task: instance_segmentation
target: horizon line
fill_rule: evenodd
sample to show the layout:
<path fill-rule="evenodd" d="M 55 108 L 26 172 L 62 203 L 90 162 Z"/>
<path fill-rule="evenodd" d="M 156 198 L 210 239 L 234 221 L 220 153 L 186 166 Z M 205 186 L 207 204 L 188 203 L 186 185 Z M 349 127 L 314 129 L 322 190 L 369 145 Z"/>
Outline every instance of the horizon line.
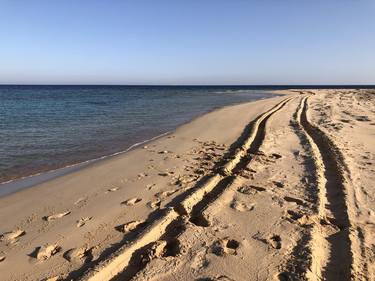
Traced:
<path fill-rule="evenodd" d="M 375 83 L 373 84 L 313 84 L 90 84 L 82 83 L 84 84 L 74 83 L 70 84 L 66 83 L 32 83 L 0 83 L 0 86 L 134 86 L 134 87 L 138 86 L 159 87 L 157 86 L 164 87 L 169 87 L 167 86 L 176 87 L 210 87 L 221 86 L 226 87 L 224 86 L 235 87 L 300 87 L 304 86 L 315 87 L 313 86 L 320 87 L 332 86 L 335 87 L 341 86 L 348 87 L 375 87 Z"/>

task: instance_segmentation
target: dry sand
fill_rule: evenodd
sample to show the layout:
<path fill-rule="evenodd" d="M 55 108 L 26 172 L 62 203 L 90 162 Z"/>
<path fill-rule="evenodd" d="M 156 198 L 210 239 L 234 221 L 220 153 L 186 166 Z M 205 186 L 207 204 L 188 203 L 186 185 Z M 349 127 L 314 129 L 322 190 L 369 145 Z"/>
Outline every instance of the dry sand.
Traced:
<path fill-rule="evenodd" d="M 171 134 L 125 154 L 101 161 L 83 169 L 7 196 L 0 199 L 0 280 L 243 280 L 375 280 L 375 183 L 375 90 L 304 90 L 286 92 L 284 96 L 220 109 L 196 119 L 181 127 Z"/>

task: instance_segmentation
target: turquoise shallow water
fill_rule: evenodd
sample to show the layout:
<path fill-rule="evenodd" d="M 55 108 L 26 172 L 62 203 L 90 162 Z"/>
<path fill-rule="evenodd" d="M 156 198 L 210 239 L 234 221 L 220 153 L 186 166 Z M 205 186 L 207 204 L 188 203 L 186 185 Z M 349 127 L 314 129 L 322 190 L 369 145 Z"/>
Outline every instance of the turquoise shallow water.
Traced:
<path fill-rule="evenodd" d="M 228 86 L 223 87 L 215 86 L 194 86 L 189 87 L 175 86 L 8 86 L 2 85 L 0 89 L 0 182 L 58 168 L 126 150 L 134 144 L 172 130 L 196 116 L 222 106 L 270 97 L 270 92 L 256 87 Z"/>

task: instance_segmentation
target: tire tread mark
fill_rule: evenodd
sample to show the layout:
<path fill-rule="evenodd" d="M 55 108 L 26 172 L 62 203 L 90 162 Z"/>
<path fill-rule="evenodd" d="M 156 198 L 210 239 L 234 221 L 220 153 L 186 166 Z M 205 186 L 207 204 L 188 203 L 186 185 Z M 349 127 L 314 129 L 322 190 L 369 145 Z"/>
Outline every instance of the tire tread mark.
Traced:
<path fill-rule="evenodd" d="M 304 97 L 301 101 L 298 116 L 298 121 L 308 140 L 314 157 L 315 165 L 316 182 L 319 189 L 319 202 L 318 211 L 319 221 L 314 223 L 311 243 L 312 259 L 311 271 L 308 277 L 311 280 L 351 280 L 353 258 L 352 256 L 350 234 L 350 224 L 344 183 L 345 179 L 344 174 L 346 167 L 343 163 L 341 156 L 337 148 L 324 132 L 310 122 L 307 115 L 308 107 L 308 97 Z"/>

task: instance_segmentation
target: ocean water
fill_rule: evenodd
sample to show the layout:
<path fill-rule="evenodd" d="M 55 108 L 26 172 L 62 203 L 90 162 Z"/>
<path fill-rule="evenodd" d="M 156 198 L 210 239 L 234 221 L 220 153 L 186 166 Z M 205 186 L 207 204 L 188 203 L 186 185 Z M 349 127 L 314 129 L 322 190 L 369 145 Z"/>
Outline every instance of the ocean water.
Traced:
<path fill-rule="evenodd" d="M 222 106 L 240 103 L 265 98 L 272 96 L 271 92 L 254 87 L 230 86 L 221 87 L 217 86 L 193 86 L 189 87 L 179 86 L 10 86 L 0 85 L 0 182 L 4 182 L 14 179 L 58 168 L 123 151 L 135 144 L 172 130 L 196 116 Z"/>

